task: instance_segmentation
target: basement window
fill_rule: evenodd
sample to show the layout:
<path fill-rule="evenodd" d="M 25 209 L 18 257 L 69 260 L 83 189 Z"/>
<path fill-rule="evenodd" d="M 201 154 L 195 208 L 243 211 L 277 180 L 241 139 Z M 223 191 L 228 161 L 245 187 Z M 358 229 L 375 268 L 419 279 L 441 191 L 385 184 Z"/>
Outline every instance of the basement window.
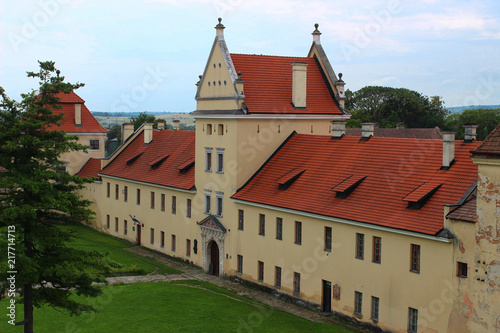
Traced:
<path fill-rule="evenodd" d="M 457 276 L 463 278 L 467 278 L 468 276 L 468 267 L 467 263 L 459 262 L 458 263 L 457 272 Z"/>

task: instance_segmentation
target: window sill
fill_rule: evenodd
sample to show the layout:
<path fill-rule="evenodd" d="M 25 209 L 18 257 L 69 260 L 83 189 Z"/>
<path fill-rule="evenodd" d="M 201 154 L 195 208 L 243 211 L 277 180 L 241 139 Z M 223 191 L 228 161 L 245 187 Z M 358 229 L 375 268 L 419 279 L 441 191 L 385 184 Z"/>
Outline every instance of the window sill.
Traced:
<path fill-rule="evenodd" d="M 216 171 L 217 174 L 224 174 L 224 171 Z"/>
<path fill-rule="evenodd" d="M 381 264 L 381 261 L 372 261 L 372 263 L 379 264 Z"/>
<path fill-rule="evenodd" d="M 294 244 L 298 245 L 302 245 L 301 242 L 294 242 Z"/>
<path fill-rule="evenodd" d="M 280 238 L 276 237 L 276 240 L 278 240 L 282 241 L 282 238 Z"/>
<path fill-rule="evenodd" d="M 458 278 L 468 278 L 468 276 L 461 275 L 457 275 Z"/>
<path fill-rule="evenodd" d="M 379 319 L 378 321 L 378 318 L 370 318 L 373 322 L 378 323 Z"/>
<path fill-rule="evenodd" d="M 281 289 L 281 286 L 275 285 L 274 287 L 277 289 Z"/>
<path fill-rule="evenodd" d="M 332 250 L 330 249 L 324 249 L 325 252 L 330 252 L 331 254 Z"/>
<path fill-rule="evenodd" d="M 298 296 L 300 296 L 300 292 L 295 291 L 294 290 L 293 295 Z"/>
<path fill-rule="evenodd" d="M 410 270 L 410 272 L 418 274 L 420 274 L 420 271 L 418 270 Z"/>
<path fill-rule="evenodd" d="M 355 259 L 364 260 L 364 257 L 355 257 Z"/>
<path fill-rule="evenodd" d="M 362 313 L 355 312 L 353 313 L 354 317 L 355 317 L 359 319 L 362 319 L 363 317 Z"/>

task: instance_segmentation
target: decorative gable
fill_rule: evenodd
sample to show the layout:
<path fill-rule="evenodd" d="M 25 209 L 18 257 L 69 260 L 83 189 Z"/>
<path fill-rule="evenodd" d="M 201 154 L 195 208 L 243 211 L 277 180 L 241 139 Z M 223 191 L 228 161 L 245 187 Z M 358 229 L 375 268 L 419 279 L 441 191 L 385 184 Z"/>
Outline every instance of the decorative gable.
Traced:
<path fill-rule="evenodd" d="M 226 232 L 227 230 L 222 224 L 216 217 L 212 215 L 209 215 L 201 221 L 197 223 L 197 224 L 201 226 L 201 227 L 208 228 L 223 232 Z"/>

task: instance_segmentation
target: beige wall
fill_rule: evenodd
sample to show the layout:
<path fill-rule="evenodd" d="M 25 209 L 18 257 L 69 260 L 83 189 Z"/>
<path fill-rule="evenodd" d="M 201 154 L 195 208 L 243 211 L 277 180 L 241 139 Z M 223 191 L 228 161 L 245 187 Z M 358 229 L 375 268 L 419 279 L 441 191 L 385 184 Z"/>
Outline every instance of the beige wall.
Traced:
<path fill-rule="evenodd" d="M 245 213 L 244 231 L 237 230 L 236 220 L 231 226 L 231 243 L 230 250 L 231 266 L 225 271 L 231 275 L 237 275 L 237 254 L 243 255 L 243 273 L 240 278 L 258 282 L 258 261 L 264 262 L 264 278 L 263 285 L 274 289 L 275 279 L 275 266 L 282 267 L 282 285 L 281 292 L 294 296 L 293 289 L 293 273 L 297 272 L 301 274 L 301 298 L 310 302 L 318 304 L 322 303 L 322 279 L 340 287 L 340 300 L 333 300 L 332 304 L 333 310 L 392 331 L 405 332 L 408 324 L 408 307 L 419 310 L 419 332 L 446 332 L 452 304 L 447 300 L 453 293 L 452 259 L 453 244 L 339 223 L 241 204 L 237 204 L 236 208 L 243 209 Z M 410 272 L 410 252 L 411 244 L 421 245 L 421 273 Z M 380 264 L 372 263 L 372 243 L 374 235 L 382 238 L 382 259 Z M 365 260 L 355 259 L 355 243 L 356 233 L 363 233 L 365 238 Z M 371 320 L 371 296 L 380 298 L 380 318 L 378 323 Z M 363 303 L 362 316 L 354 315 L 354 291 L 363 292 Z M 326 226 L 332 227 L 332 252 L 324 251 L 324 232 Z M 276 240 L 276 217 L 283 217 L 283 240 Z M 302 244 L 298 245 L 294 243 L 296 221 L 302 222 Z M 266 214 L 266 235 L 262 236 L 258 234 L 259 214 Z"/>
<path fill-rule="evenodd" d="M 67 166 L 67 170 L 71 175 L 78 173 L 88 160 L 90 158 L 97 158 L 102 159 L 105 155 L 105 141 L 106 133 L 89 133 L 87 134 L 78 134 L 78 143 L 84 145 L 88 147 L 90 140 L 98 139 L 100 143 L 99 150 L 91 150 L 89 147 L 86 152 L 80 151 L 74 151 L 67 153 L 63 154 L 60 159 L 68 163 Z"/>

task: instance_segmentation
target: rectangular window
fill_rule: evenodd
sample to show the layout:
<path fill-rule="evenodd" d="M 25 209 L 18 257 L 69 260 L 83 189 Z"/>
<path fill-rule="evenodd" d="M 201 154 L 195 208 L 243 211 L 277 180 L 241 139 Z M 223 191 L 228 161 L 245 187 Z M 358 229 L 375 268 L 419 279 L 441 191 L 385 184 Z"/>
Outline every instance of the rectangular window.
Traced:
<path fill-rule="evenodd" d="M 295 224 L 295 244 L 299 244 L 300 246 L 302 239 L 302 222 L 296 221 Z"/>
<path fill-rule="evenodd" d="M 276 239 L 278 240 L 282 240 L 283 232 L 283 219 L 279 217 L 277 217 L 276 222 Z"/>
<path fill-rule="evenodd" d="M 124 220 L 124 235 L 127 235 L 128 231 L 127 220 Z"/>
<path fill-rule="evenodd" d="M 354 313 L 360 315 L 362 314 L 362 293 L 355 291 Z"/>
<path fill-rule="evenodd" d="M 172 196 L 172 214 L 174 214 L 175 216 L 176 212 L 176 196 Z"/>
<path fill-rule="evenodd" d="M 212 135 L 212 124 L 207 124 L 207 135 Z"/>
<path fill-rule="evenodd" d="M 110 215 L 107 215 L 106 218 L 106 226 L 109 231 L 110 228 Z"/>
<path fill-rule="evenodd" d="M 458 263 L 457 275 L 458 277 L 467 278 L 468 276 L 468 265 L 467 263 L 459 262 Z"/>
<path fill-rule="evenodd" d="M 299 294 L 300 292 L 300 273 L 294 272 L 294 293 Z"/>
<path fill-rule="evenodd" d="M 223 211 L 223 194 L 224 193 L 216 192 L 216 216 L 221 217 L 222 217 Z"/>
<path fill-rule="evenodd" d="M 191 218 L 191 199 L 187 199 L 187 204 L 186 217 Z"/>
<path fill-rule="evenodd" d="M 171 248 L 172 252 L 175 252 L 176 250 L 176 237 L 173 233 L 171 238 L 172 240 Z"/>
<path fill-rule="evenodd" d="M 219 173 L 223 173 L 224 169 L 223 168 L 224 154 L 224 150 L 217 148 L 217 152 L 216 153 L 217 159 L 216 172 Z"/>
<path fill-rule="evenodd" d="M 165 194 L 161 194 L 161 211 L 163 211 L 164 213 L 165 209 L 166 203 L 165 205 L 166 198 Z"/>
<path fill-rule="evenodd" d="M 110 184 L 111 183 L 107 182 L 107 196 L 109 199 L 110 195 Z"/>
<path fill-rule="evenodd" d="M 265 215 L 263 214 L 259 214 L 259 235 L 265 235 Z"/>
<path fill-rule="evenodd" d="M 153 244 L 154 244 L 154 228 L 151 228 L 150 231 L 150 243 Z"/>
<path fill-rule="evenodd" d="M 137 189 L 137 205 L 140 205 L 141 201 L 141 190 L 139 189 Z"/>
<path fill-rule="evenodd" d="M 238 230 L 244 230 L 244 211 L 240 209 L 238 211 Z"/>
<path fill-rule="evenodd" d="M 379 298 L 375 297 L 372 296 L 372 300 L 371 315 L 371 319 L 375 321 L 378 321 L 379 319 Z"/>
<path fill-rule="evenodd" d="M 89 149 L 92 150 L 100 150 L 100 140 L 98 139 L 90 139 L 89 142 Z"/>
<path fill-rule="evenodd" d="M 186 239 L 186 256 L 188 256 L 189 257 L 191 253 L 191 241 L 190 239 Z"/>
<path fill-rule="evenodd" d="M 356 236 L 356 258 L 359 259 L 364 259 L 364 234 L 357 233 Z"/>
<path fill-rule="evenodd" d="M 237 272 L 238 274 L 242 274 L 243 268 L 243 256 L 239 255 L 237 255 Z"/>
<path fill-rule="evenodd" d="M 325 251 L 331 251 L 332 249 L 332 228 L 330 227 L 325 227 Z"/>
<path fill-rule="evenodd" d="M 207 214 L 210 214 L 211 210 L 210 204 L 211 198 L 211 192 L 209 191 L 205 191 L 205 211 L 203 211 Z"/>
<path fill-rule="evenodd" d="M 117 183 L 115 186 L 115 199 L 118 200 L 119 198 L 119 186 Z"/>
<path fill-rule="evenodd" d="M 212 148 L 205 148 L 205 171 L 210 172 L 212 171 Z"/>
<path fill-rule="evenodd" d="M 115 217 L 115 232 L 118 232 L 119 225 L 119 221 L 118 217 Z"/>
<path fill-rule="evenodd" d="M 258 280 L 261 282 L 263 282 L 264 278 L 264 263 L 260 261 L 258 261 Z"/>
<path fill-rule="evenodd" d="M 218 124 L 218 135 L 224 135 L 224 125 L 222 124 Z"/>
<path fill-rule="evenodd" d="M 151 191 L 151 209 L 154 209 L 155 207 L 155 192 Z"/>
<path fill-rule="evenodd" d="M 275 287 L 277 288 L 281 288 L 281 267 L 275 266 Z"/>
<path fill-rule="evenodd" d="M 415 333 L 417 332 L 418 316 L 418 311 L 417 309 L 409 308 L 408 328 L 408 332 Z"/>
<path fill-rule="evenodd" d="M 420 245 L 412 244 L 411 245 L 411 254 L 410 271 L 418 273 L 420 272 Z"/>
<path fill-rule="evenodd" d="M 377 263 L 381 263 L 381 238 L 379 237 L 374 236 L 373 239 L 373 255 L 372 262 Z"/>
<path fill-rule="evenodd" d="M 161 231 L 161 235 L 160 242 L 161 248 L 164 248 L 165 243 L 164 236 L 165 236 L 164 231 Z"/>
<path fill-rule="evenodd" d="M 123 193 L 124 198 L 124 202 L 127 202 L 128 200 L 128 186 L 124 186 Z"/>

